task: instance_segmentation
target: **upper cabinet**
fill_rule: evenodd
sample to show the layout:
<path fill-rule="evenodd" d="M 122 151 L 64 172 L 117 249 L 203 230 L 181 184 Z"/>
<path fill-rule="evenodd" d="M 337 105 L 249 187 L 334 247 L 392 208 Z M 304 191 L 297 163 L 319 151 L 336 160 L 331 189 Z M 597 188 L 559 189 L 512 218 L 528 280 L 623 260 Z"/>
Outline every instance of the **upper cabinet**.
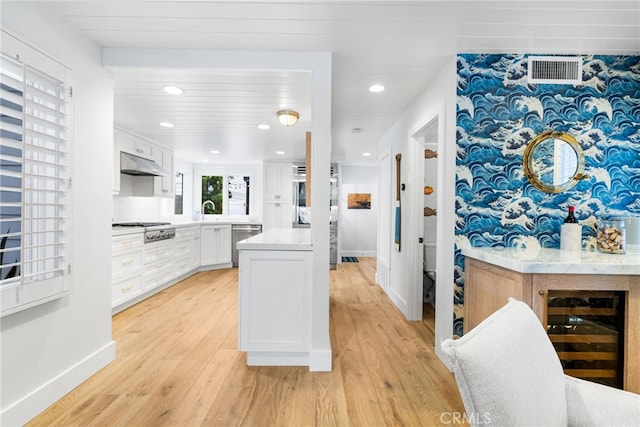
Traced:
<path fill-rule="evenodd" d="M 263 231 L 276 228 L 288 228 L 292 227 L 293 217 L 293 164 L 289 163 L 264 163 L 264 192 Z"/>
<path fill-rule="evenodd" d="M 264 163 L 264 195 L 263 197 L 265 201 L 269 200 L 292 201 L 293 197 L 293 164 L 289 163 Z"/>
<path fill-rule="evenodd" d="M 167 197 L 173 197 L 175 184 L 174 163 L 173 152 L 150 141 L 121 129 L 114 128 L 112 194 L 126 196 Z M 127 153 L 153 161 L 169 172 L 167 176 L 134 176 L 121 173 L 121 152 Z"/>
<path fill-rule="evenodd" d="M 156 153 L 154 156 L 154 161 L 160 165 L 166 170 L 169 171 L 169 175 L 154 178 L 154 196 L 171 197 L 174 195 L 175 184 L 174 161 L 174 157 L 172 152 L 165 149 L 156 149 Z"/>

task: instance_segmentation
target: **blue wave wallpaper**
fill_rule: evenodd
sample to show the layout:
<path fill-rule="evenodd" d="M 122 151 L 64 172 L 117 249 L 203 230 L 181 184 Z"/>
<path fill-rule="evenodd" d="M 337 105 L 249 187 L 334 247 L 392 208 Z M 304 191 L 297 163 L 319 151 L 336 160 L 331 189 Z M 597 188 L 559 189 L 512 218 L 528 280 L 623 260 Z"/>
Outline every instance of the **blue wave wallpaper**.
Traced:
<path fill-rule="evenodd" d="M 583 84 L 527 84 L 527 54 L 459 54 L 457 60 L 457 99 L 456 226 L 454 335 L 462 336 L 462 306 L 464 302 L 464 257 L 460 252 L 460 247 L 532 247 L 559 248 L 560 227 L 567 214 L 568 205 L 574 205 L 576 217 L 583 226 L 583 249 L 592 251 L 595 246 L 595 226 L 597 219 L 609 216 L 640 216 L 640 56 L 622 56 L 600 55 L 583 56 Z M 587 178 L 566 192 L 554 194 L 542 192 L 529 183 L 523 172 L 523 154 L 528 143 L 538 134 L 546 130 L 567 132 L 577 140 L 584 152 Z"/>

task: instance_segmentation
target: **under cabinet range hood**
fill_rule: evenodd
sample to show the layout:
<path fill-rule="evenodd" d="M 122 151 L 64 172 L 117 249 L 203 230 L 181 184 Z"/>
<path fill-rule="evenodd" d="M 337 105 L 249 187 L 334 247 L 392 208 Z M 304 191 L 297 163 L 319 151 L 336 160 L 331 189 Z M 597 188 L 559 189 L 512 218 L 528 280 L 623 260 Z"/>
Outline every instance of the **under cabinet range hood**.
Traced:
<path fill-rule="evenodd" d="M 120 171 L 125 174 L 141 176 L 168 176 L 169 172 L 167 171 L 154 161 L 134 155 L 124 152 L 120 152 Z"/>

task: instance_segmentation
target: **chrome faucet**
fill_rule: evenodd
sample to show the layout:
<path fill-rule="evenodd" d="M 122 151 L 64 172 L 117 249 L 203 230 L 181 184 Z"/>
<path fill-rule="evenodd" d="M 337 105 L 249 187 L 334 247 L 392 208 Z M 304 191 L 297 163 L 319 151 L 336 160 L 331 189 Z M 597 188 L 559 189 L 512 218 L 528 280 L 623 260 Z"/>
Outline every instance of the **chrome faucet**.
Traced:
<path fill-rule="evenodd" d="M 215 204 L 214 202 L 210 200 L 205 200 L 207 201 L 203 202 L 201 209 L 201 212 L 204 219 L 205 211 L 205 209 L 204 209 L 207 204 L 210 204 L 213 210 L 215 211 Z"/>

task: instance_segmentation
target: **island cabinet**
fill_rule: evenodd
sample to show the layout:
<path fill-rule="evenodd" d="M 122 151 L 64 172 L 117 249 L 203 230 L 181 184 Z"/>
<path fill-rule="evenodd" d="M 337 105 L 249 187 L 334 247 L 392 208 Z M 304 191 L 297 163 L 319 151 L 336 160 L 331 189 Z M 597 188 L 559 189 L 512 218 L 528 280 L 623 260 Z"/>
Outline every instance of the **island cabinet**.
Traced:
<path fill-rule="evenodd" d="M 615 255 L 586 252 L 573 253 L 554 249 L 544 249 L 531 253 L 511 248 L 467 248 L 462 251 L 465 256 L 464 331 L 468 331 L 505 304 L 510 296 L 527 303 L 534 311 L 545 328 L 567 374 L 635 392 L 640 392 L 640 361 L 637 356 L 640 345 L 640 254 Z"/>
<path fill-rule="evenodd" d="M 239 259 L 239 350 L 247 352 L 247 365 L 309 366 L 311 370 L 316 370 L 311 361 L 311 310 L 312 268 L 313 260 L 309 229 L 273 229 L 238 243 Z"/>

